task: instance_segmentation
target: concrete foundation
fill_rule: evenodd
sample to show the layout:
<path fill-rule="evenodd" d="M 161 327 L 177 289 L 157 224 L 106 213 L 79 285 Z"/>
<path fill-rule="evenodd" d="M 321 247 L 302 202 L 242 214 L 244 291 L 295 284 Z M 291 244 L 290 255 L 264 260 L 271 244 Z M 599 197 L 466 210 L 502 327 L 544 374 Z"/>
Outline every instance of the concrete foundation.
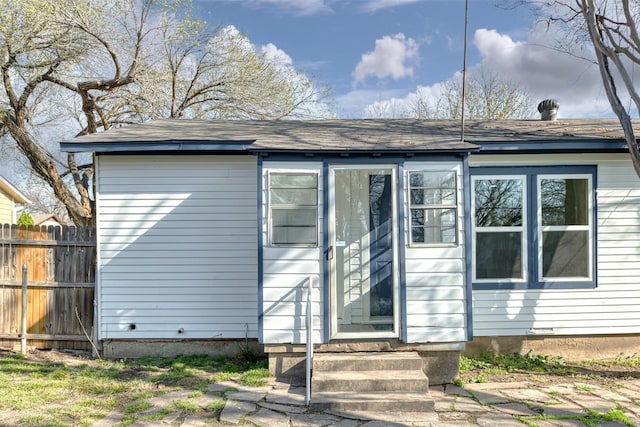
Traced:
<path fill-rule="evenodd" d="M 106 340 L 102 341 L 102 355 L 106 358 L 137 358 L 150 356 L 153 357 L 174 357 L 180 355 L 196 355 L 205 354 L 214 356 L 231 357 L 241 356 L 247 346 L 252 353 L 258 357 L 264 357 L 263 346 L 259 344 L 256 340 L 250 340 L 247 342 L 244 339 L 240 340 Z"/>
<path fill-rule="evenodd" d="M 559 356 L 565 359 L 578 361 L 583 360 L 608 359 L 632 356 L 640 354 L 640 334 L 622 335 L 570 336 L 525 336 L 503 337 L 477 337 L 472 341 L 467 343 L 464 355 L 479 355 L 485 352 L 493 354 L 511 354 L 516 353 L 525 354 L 531 351 L 537 354 L 544 355 Z"/>
<path fill-rule="evenodd" d="M 429 383 L 433 385 L 451 383 L 459 374 L 459 359 L 461 351 L 465 349 L 465 343 L 429 344 L 404 344 L 398 341 L 364 342 L 355 342 L 341 341 L 336 343 L 314 345 L 314 353 L 342 353 L 409 352 L 407 351 L 418 352 L 423 361 L 423 370 L 429 379 Z M 264 351 L 268 355 L 270 372 L 280 378 L 287 379 L 290 383 L 305 384 L 306 364 L 306 345 L 265 345 Z"/>

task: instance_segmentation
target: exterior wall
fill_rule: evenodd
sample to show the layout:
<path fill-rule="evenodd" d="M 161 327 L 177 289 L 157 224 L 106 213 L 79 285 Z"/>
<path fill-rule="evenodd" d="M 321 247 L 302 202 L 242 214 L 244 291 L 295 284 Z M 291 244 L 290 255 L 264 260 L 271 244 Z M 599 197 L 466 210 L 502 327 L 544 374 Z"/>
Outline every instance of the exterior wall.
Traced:
<path fill-rule="evenodd" d="M 308 280 L 312 281 L 313 342 L 318 343 L 322 341 L 323 321 L 323 262 L 322 251 L 323 233 L 322 226 L 324 222 L 322 202 L 323 198 L 323 189 L 322 162 L 270 162 L 264 161 L 262 172 L 262 243 L 263 265 L 262 288 L 262 333 L 261 342 L 268 344 L 281 344 L 286 343 L 297 344 L 306 343 L 306 305 Z M 318 247 L 273 247 L 269 246 L 268 231 L 269 227 L 268 184 L 269 172 L 292 172 L 295 171 L 318 172 Z"/>
<path fill-rule="evenodd" d="M 313 313 L 314 343 L 323 342 L 324 317 L 323 253 L 322 249 L 324 221 L 322 162 L 267 162 L 263 163 L 262 184 L 262 203 L 263 281 L 263 336 L 261 341 L 266 344 L 302 344 L 306 343 L 305 316 L 306 287 L 310 276 L 313 283 Z M 400 326 L 406 343 L 446 343 L 466 341 L 467 337 L 466 283 L 464 274 L 464 220 L 463 173 L 461 163 L 423 162 L 406 162 L 404 181 L 409 170 L 456 170 L 458 180 L 458 245 L 422 247 L 409 245 L 408 226 L 405 226 L 405 247 L 400 250 L 404 253 L 406 284 L 406 296 L 401 305 L 406 323 Z M 319 247 L 268 247 L 268 175 L 270 171 L 316 171 L 319 175 Z M 405 223 L 409 217 L 407 185 L 402 196 Z"/>
<path fill-rule="evenodd" d="M 15 208 L 13 199 L 0 189 L 0 224 L 12 224 L 16 222 L 15 213 Z"/>
<path fill-rule="evenodd" d="M 145 156 L 141 155 L 115 156 L 100 155 L 98 159 L 98 214 L 97 223 L 98 255 L 97 286 L 99 339 L 213 339 L 258 338 L 258 240 L 256 159 L 252 156 Z"/>
<path fill-rule="evenodd" d="M 541 155 L 471 156 L 471 166 L 564 165 L 597 165 L 597 285 L 596 289 L 473 291 L 473 305 L 474 335 L 478 337 L 540 335 L 630 334 L 640 332 L 640 312 L 636 309 L 640 304 L 640 181 L 634 172 L 628 154 L 600 154 L 572 155 Z"/>
<path fill-rule="evenodd" d="M 461 163 L 406 162 L 404 166 L 405 172 L 404 201 L 405 237 L 406 307 L 406 339 L 407 343 L 434 342 L 432 343 L 467 341 L 467 323 L 465 270 L 463 173 Z M 410 216 L 408 193 L 408 173 L 415 170 L 429 170 L 438 171 L 453 170 L 457 171 L 458 235 L 458 245 L 420 246 L 411 245 L 408 232 Z"/>

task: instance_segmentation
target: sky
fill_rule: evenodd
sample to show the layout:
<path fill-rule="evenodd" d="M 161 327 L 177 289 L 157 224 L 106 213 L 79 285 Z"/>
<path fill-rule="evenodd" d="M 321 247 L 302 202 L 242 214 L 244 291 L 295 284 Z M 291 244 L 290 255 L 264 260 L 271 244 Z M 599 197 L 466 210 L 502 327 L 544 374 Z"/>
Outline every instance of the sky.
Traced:
<path fill-rule="evenodd" d="M 195 0 L 195 5 L 200 16 L 211 25 L 233 26 L 247 37 L 261 51 L 279 55 L 319 85 L 329 86 L 332 91 L 332 109 L 339 118 L 363 118 L 368 105 L 378 102 L 406 102 L 417 92 L 437 96 L 443 82 L 462 72 L 464 59 L 465 0 Z M 498 75 L 527 92 L 532 100 L 532 110 L 537 115 L 537 103 L 550 97 L 559 101 L 558 118 L 613 117 L 595 63 L 584 56 L 568 54 L 556 48 L 557 36 L 544 25 L 534 25 L 535 19 L 533 12 L 525 7 L 509 8 L 498 5 L 496 0 L 469 0 L 467 69 L 470 73 L 481 68 Z"/>

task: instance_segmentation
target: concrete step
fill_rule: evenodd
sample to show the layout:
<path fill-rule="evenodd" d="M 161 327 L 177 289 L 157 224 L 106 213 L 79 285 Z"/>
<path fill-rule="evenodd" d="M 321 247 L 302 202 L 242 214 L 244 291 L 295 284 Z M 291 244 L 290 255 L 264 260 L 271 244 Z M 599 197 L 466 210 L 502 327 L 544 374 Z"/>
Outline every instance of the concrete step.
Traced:
<path fill-rule="evenodd" d="M 398 392 L 318 392 L 313 393 L 310 405 L 310 409 L 318 411 L 332 410 L 341 412 L 352 411 L 400 412 L 404 413 L 413 412 L 417 413 L 422 412 L 433 412 L 435 407 L 435 402 L 429 393 L 417 393 L 400 391 Z"/>
<path fill-rule="evenodd" d="M 337 371 L 333 372 L 319 371 L 314 370 L 312 380 L 312 392 L 347 392 L 351 391 L 356 392 L 393 392 L 397 391 L 414 392 L 428 392 L 429 381 L 425 374 L 420 370 L 360 371 Z"/>
<path fill-rule="evenodd" d="M 377 370 L 422 370 L 422 359 L 417 353 L 411 352 L 363 352 L 361 353 L 316 353 L 314 356 L 313 372 L 325 371 L 329 371 L 333 372 L 338 371 Z"/>

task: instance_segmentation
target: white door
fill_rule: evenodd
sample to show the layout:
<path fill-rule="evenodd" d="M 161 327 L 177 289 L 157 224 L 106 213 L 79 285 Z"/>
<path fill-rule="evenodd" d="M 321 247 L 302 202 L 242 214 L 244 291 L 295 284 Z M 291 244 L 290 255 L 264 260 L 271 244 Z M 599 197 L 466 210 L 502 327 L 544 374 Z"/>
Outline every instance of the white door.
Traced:
<path fill-rule="evenodd" d="M 396 168 L 392 166 L 334 166 L 330 168 L 330 239 L 331 277 L 331 338 L 357 338 L 398 337 L 398 317 L 397 228 Z"/>

